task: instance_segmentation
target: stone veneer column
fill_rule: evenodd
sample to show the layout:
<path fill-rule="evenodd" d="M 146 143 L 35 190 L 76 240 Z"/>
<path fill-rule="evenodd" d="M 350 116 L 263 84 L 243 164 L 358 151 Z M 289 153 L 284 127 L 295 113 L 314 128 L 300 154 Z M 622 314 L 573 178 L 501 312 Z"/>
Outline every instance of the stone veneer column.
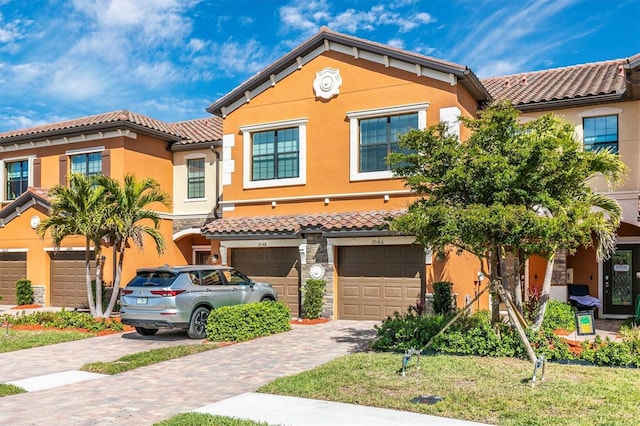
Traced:
<path fill-rule="evenodd" d="M 311 267 L 315 264 L 321 265 L 324 269 L 325 273 L 323 278 L 326 282 L 326 292 L 324 300 L 324 308 L 321 316 L 334 319 L 333 305 L 334 297 L 333 289 L 334 285 L 334 265 L 328 263 L 327 242 L 325 237 L 318 233 L 313 233 L 304 235 L 307 241 L 306 248 L 306 264 L 300 264 L 301 286 L 304 286 L 307 280 L 311 278 L 309 271 Z"/>

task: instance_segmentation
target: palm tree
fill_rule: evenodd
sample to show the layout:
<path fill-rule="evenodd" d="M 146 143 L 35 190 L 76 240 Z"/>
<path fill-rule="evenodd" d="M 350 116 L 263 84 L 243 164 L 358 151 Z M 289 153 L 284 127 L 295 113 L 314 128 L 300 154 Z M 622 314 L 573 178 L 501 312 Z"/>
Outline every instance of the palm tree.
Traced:
<path fill-rule="evenodd" d="M 583 192 L 577 193 L 573 200 L 574 210 L 581 209 L 591 212 L 590 216 L 585 214 L 584 226 L 588 226 L 594 238 L 597 261 L 607 260 L 615 250 L 616 238 L 616 231 L 622 220 L 622 209 L 616 200 L 604 194 L 594 192 L 591 188 L 585 185 Z M 588 166 L 585 182 L 586 183 L 600 176 L 611 186 L 616 186 L 622 183 L 627 174 L 627 168 L 620 158 L 607 150 L 587 151 L 582 152 Z M 541 328 L 549 298 L 555 254 L 555 250 L 547 255 L 547 265 L 542 287 L 540 306 L 531 326 L 534 331 Z M 547 211 L 546 215 L 552 217 L 553 213 Z"/>
<path fill-rule="evenodd" d="M 95 185 L 95 178 L 81 174 L 73 173 L 69 175 L 69 186 L 56 185 L 49 192 L 51 203 L 49 218 L 43 220 L 37 228 L 37 232 L 42 239 L 49 230 L 54 246 L 58 249 L 65 238 L 72 236 L 85 236 L 85 272 L 88 303 L 91 314 L 95 317 L 102 316 L 102 291 L 96 291 L 96 299 L 95 303 L 92 288 L 92 279 L 90 270 L 91 254 L 91 246 L 93 245 L 95 251 L 94 255 L 97 262 L 96 289 L 102 290 L 101 273 L 102 269 L 101 242 L 107 231 L 105 227 L 106 210 L 103 201 L 103 188 Z"/>
<path fill-rule="evenodd" d="M 139 249 L 143 249 L 145 236 L 149 236 L 155 244 L 158 254 L 162 254 L 167 247 L 163 236 L 159 230 L 160 216 L 154 211 L 147 208 L 156 203 L 165 206 L 169 205 L 169 196 L 161 190 L 159 185 L 154 179 L 148 178 L 137 180 L 133 174 L 127 174 L 122 185 L 115 179 L 104 176 L 96 176 L 96 182 L 104 190 L 104 200 L 108 214 L 106 218 L 105 225 L 108 230 L 108 241 L 114 248 L 114 261 L 117 265 L 116 274 L 113 285 L 114 290 L 111 295 L 111 299 L 104 316 L 109 315 L 116 302 L 121 280 L 125 251 L 132 241 Z"/>

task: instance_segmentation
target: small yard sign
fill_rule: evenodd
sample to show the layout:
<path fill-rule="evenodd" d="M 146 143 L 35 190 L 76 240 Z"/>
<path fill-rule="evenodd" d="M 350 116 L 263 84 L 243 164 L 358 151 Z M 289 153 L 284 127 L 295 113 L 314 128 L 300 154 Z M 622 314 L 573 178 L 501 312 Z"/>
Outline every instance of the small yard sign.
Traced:
<path fill-rule="evenodd" d="M 575 314 L 576 320 L 577 335 L 595 335 L 596 331 L 594 323 L 594 316 L 593 311 L 580 311 Z"/>

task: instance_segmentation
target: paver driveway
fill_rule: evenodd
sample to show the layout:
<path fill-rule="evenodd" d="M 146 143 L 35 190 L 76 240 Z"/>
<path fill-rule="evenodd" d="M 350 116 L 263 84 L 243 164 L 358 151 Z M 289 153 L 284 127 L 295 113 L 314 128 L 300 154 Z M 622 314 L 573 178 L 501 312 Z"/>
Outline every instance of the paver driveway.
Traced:
<path fill-rule="evenodd" d="M 291 331 L 141 368 L 116 375 L 50 389 L 0 398 L 0 425 L 97 425 L 117 423 L 148 425 L 220 400 L 253 390 L 279 377 L 299 373 L 341 356 L 364 348 L 374 336 L 374 322 L 368 321 L 336 321 L 311 326 L 295 325 Z M 63 371 L 75 370 L 85 363 L 96 361 L 110 361 L 126 354 L 174 344 L 197 343 L 178 333 L 160 333 L 156 336 L 141 338 L 135 333 L 126 333 L 13 352 L 0 353 L 0 381 L 4 382 Z"/>

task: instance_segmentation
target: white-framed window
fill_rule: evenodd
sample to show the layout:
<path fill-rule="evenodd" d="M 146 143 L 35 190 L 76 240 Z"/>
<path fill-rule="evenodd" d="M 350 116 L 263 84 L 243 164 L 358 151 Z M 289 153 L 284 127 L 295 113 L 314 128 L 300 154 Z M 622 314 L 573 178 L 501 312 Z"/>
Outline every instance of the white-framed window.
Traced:
<path fill-rule="evenodd" d="M 33 157 L 23 157 L 19 158 L 7 159 L 2 160 L 2 167 L 3 173 L 2 177 L 3 181 L 3 201 L 13 201 L 25 192 L 30 185 L 32 185 L 33 173 Z"/>
<path fill-rule="evenodd" d="M 401 151 L 398 145 L 398 136 L 405 133 L 411 129 L 426 129 L 426 113 L 430 103 L 422 103 L 348 112 L 347 116 L 350 121 L 350 177 L 351 181 L 394 178 L 386 159 L 389 153 Z"/>
<path fill-rule="evenodd" d="M 199 158 L 189 158 L 186 160 L 187 170 L 187 199 L 203 199 L 205 196 L 205 160 L 204 156 Z"/>
<path fill-rule="evenodd" d="M 309 119 L 303 118 L 244 126 L 239 127 L 243 134 L 243 188 L 258 188 L 297 185 L 306 183 L 306 126 Z"/>

